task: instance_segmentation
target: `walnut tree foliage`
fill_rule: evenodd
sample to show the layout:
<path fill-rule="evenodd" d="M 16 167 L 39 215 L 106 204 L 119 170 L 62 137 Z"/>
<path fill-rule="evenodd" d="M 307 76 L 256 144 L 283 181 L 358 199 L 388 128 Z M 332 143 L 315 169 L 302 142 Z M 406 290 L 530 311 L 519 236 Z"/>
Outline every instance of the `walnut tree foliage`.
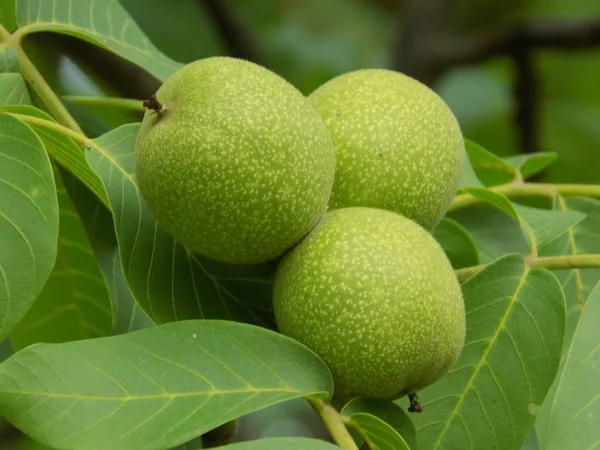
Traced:
<path fill-rule="evenodd" d="M 82 449 L 161 449 L 202 447 L 197 438 L 250 413 L 297 399 L 306 399 L 332 434 L 332 442 L 290 436 L 227 444 L 232 450 L 357 448 L 365 442 L 372 449 L 503 449 L 590 449 L 600 446 L 600 333 L 600 186 L 532 183 L 528 179 L 561 160 L 549 153 L 502 158 L 467 140 L 468 163 L 451 209 L 433 232 L 453 265 L 464 295 L 467 323 L 466 341 L 458 363 L 437 382 L 417 394 L 424 411 L 410 414 L 408 401 L 357 398 L 342 406 L 329 404 L 334 387 L 328 367 L 312 350 L 276 332 L 270 298 L 275 264 L 242 267 L 219 264 L 189 252 L 159 226 L 138 192 L 133 171 L 133 153 L 138 121 L 111 128 L 91 139 L 81 130 L 90 125 L 74 118 L 29 58 L 23 44 L 25 37 L 41 32 L 66 34 L 111 52 L 163 81 L 182 65 L 159 52 L 119 2 L 108 0 L 19 0 L 1 2 L 0 53 L 0 340 L 15 351 L 0 363 L 0 415 L 16 429 L 49 448 Z M 116 109 L 133 107 L 130 100 L 98 97 L 97 104 Z"/>

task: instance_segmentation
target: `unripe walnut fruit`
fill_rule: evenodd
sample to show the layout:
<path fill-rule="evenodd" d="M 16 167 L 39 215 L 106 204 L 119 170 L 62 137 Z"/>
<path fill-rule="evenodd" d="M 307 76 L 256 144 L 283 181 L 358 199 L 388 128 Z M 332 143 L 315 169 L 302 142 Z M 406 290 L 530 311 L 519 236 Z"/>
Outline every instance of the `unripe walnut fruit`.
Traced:
<path fill-rule="evenodd" d="M 337 162 L 335 181 L 330 201 L 330 209 L 354 206 L 364 206 L 390 210 L 412 219 L 428 230 L 432 230 L 446 213 L 457 191 L 465 160 L 464 140 L 457 120 L 445 102 L 431 89 L 414 79 L 394 71 L 382 69 L 364 69 L 343 74 L 325 83 L 309 96 L 325 122 L 334 140 Z"/>
<path fill-rule="evenodd" d="M 389 211 L 363 207 L 352 207 L 330 211 L 305 239 L 284 256 L 277 270 L 274 288 L 274 308 L 277 325 L 281 333 L 300 341 L 324 359 L 332 371 L 335 384 L 335 398 L 345 401 L 357 396 L 394 399 L 419 391 L 437 380 L 452 367 L 461 352 L 464 342 L 466 325 L 464 303 L 460 286 L 449 262 L 441 247 L 428 232 L 411 220 Z"/>
<path fill-rule="evenodd" d="M 135 151 L 135 174 L 140 193 L 159 223 L 190 250 L 216 261 L 235 264 L 254 264 L 277 258 L 306 234 L 326 211 L 334 178 L 335 154 L 331 138 L 323 122 L 306 97 L 284 79 L 265 68 L 247 61 L 225 57 L 213 57 L 193 62 L 176 71 L 156 92 L 156 102 L 150 102 L 138 134 Z"/>

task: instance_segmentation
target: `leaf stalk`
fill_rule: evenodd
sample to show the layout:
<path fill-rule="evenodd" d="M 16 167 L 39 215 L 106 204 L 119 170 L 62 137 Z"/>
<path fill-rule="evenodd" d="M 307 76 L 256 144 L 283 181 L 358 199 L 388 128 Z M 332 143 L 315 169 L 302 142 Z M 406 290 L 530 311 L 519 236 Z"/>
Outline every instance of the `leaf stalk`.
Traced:
<path fill-rule="evenodd" d="M 336 444 L 343 450 L 359 450 L 353 438 L 346 428 L 344 418 L 334 407 L 320 399 L 313 397 L 307 397 L 307 399 L 326 426 Z"/>
<path fill-rule="evenodd" d="M 4 26 L 0 23 L 0 43 L 4 43 L 10 40 L 10 34 Z"/>
<path fill-rule="evenodd" d="M 35 92 L 43 104 L 56 121 L 75 132 L 84 135 L 84 132 L 40 73 L 22 48 L 21 43 L 24 34 L 18 28 L 11 36 L 5 28 L 0 26 L 0 42 L 5 42 L 16 49 L 19 61 L 21 74 L 30 88 Z"/>
<path fill-rule="evenodd" d="M 534 267 L 545 268 L 549 270 L 562 270 L 575 269 L 600 268 L 600 254 L 583 254 L 579 255 L 562 255 L 556 256 L 534 257 L 526 258 L 526 262 L 529 267 Z M 464 281 L 471 277 L 486 267 L 486 265 L 478 265 L 456 270 L 455 273 L 459 281 Z"/>
<path fill-rule="evenodd" d="M 86 149 L 93 147 L 97 149 L 102 149 L 94 141 L 79 133 L 67 127 L 52 121 L 33 116 L 22 114 L 0 111 L 1 114 L 10 115 L 32 126 L 53 131 L 61 134 L 72 139 L 76 143 L 82 146 Z M 103 204 L 110 210 L 110 203 L 105 191 L 102 187 L 95 188 L 89 185 L 88 186 Z M 51 152 L 48 152 L 53 156 Z"/>
<path fill-rule="evenodd" d="M 568 196 L 585 196 L 595 198 L 600 198 L 600 185 L 576 184 L 560 184 L 538 183 L 509 183 L 502 185 L 496 186 L 489 188 L 491 191 L 505 195 L 509 198 L 513 198 L 533 196 L 539 196 L 552 198 L 557 194 Z M 469 194 L 459 194 L 454 199 L 448 211 L 451 212 L 473 205 L 483 203 L 483 201 Z"/>
<path fill-rule="evenodd" d="M 143 100 L 132 99 L 128 98 L 110 97 L 79 96 L 78 96 L 63 96 L 64 99 L 83 106 L 93 106 L 111 108 L 119 109 L 133 112 L 142 113 L 146 110 L 143 105 Z"/>
<path fill-rule="evenodd" d="M 96 146 L 94 142 L 83 134 L 76 131 L 69 127 L 48 120 L 33 116 L 23 114 L 4 112 L 3 113 L 19 119 L 26 123 L 57 132 L 72 139 L 77 143 L 83 146 Z"/>

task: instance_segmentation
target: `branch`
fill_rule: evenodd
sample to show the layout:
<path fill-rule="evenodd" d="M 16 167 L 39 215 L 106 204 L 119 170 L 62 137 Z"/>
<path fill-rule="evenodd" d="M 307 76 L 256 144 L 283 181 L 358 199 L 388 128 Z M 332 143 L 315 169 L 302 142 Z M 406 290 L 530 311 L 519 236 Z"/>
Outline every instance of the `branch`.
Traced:
<path fill-rule="evenodd" d="M 406 0 L 399 10 L 400 18 L 400 33 L 398 37 L 397 47 L 392 64 L 393 68 L 415 78 L 428 85 L 432 84 L 436 77 L 427 56 L 432 43 L 432 37 L 440 34 L 448 8 L 448 0 Z"/>
<path fill-rule="evenodd" d="M 600 185 L 574 184 L 559 184 L 537 183 L 511 183 L 500 185 L 489 188 L 490 190 L 504 195 L 510 198 L 540 196 L 552 198 L 557 194 L 565 196 L 582 196 L 600 199 Z M 448 211 L 450 212 L 476 204 L 486 203 L 470 194 L 459 194 L 454 199 Z"/>
<path fill-rule="evenodd" d="M 229 51 L 230 56 L 245 59 L 255 63 L 264 65 L 264 60 L 253 37 L 230 6 L 226 0 L 203 0 L 202 3 L 212 17 L 217 28 Z"/>
<path fill-rule="evenodd" d="M 486 31 L 472 35 L 450 38 L 431 47 L 433 51 L 430 58 L 439 61 L 437 65 L 442 69 L 457 65 L 484 61 L 494 57 L 510 55 L 516 46 L 528 47 L 538 49 L 582 49 L 600 46 L 600 16 L 590 19 L 571 21 L 546 19 L 505 28 Z"/>
<path fill-rule="evenodd" d="M 538 117 L 537 113 L 538 103 L 538 87 L 534 63 L 534 55 L 531 47 L 516 40 L 511 51 L 511 54 L 515 70 L 515 77 L 513 90 L 515 105 L 515 114 L 514 121 L 519 134 L 520 146 L 523 152 L 528 153 L 535 153 L 539 150 Z"/>
<path fill-rule="evenodd" d="M 506 27 L 487 29 L 481 32 L 458 35 L 441 27 L 437 17 L 446 10 L 448 2 L 441 0 L 407 0 L 403 12 L 402 43 L 396 55 L 394 68 L 431 86 L 443 72 L 451 67 L 484 61 L 494 57 L 511 55 L 517 46 L 533 49 L 582 49 L 600 46 L 600 17 L 576 20 L 539 19 Z M 428 16 L 425 10 L 436 11 L 433 16 Z"/>
<path fill-rule="evenodd" d="M 20 72 L 23 78 L 31 89 L 35 92 L 43 104 L 56 121 L 76 133 L 83 134 L 83 132 L 79 125 L 71 115 L 40 73 L 21 47 L 19 38 L 15 36 L 15 39 L 11 39 L 14 46 L 17 52 L 20 66 Z"/>
<path fill-rule="evenodd" d="M 590 268 L 600 268 L 600 254 L 584 254 L 582 255 L 568 255 L 528 258 L 526 262 L 529 267 L 538 267 L 553 270 L 583 269 Z M 464 281 L 471 277 L 486 267 L 486 265 L 479 265 L 456 270 L 455 273 L 459 281 Z"/>

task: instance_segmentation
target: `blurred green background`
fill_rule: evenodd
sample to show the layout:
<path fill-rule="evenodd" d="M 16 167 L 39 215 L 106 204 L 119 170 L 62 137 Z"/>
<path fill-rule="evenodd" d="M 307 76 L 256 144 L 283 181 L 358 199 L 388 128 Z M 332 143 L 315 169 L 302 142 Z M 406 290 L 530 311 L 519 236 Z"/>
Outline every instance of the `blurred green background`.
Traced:
<path fill-rule="evenodd" d="M 344 72 L 367 67 L 403 68 L 397 64 L 406 45 L 412 45 L 426 33 L 427 19 L 439 20 L 432 30 L 449 32 L 468 43 L 477 42 L 480 38 L 525 24 L 552 21 L 559 24 L 600 21 L 600 2 L 596 0 L 256 0 L 119 0 L 156 46 L 169 57 L 184 63 L 209 56 L 229 54 L 254 60 L 272 69 L 307 94 L 324 82 Z M 451 64 L 443 70 L 431 85 L 448 103 L 458 117 L 466 137 L 501 155 L 538 151 L 557 152 L 561 158 L 542 177 L 553 181 L 594 183 L 600 181 L 600 46 L 591 43 L 580 48 L 530 48 L 534 92 L 515 92 L 519 82 L 512 55 L 492 55 L 482 62 Z M 145 99 L 157 86 L 156 81 L 108 53 L 66 36 L 39 34 L 31 37 L 27 43 L 37 55 L 36 62 L 45 66 L 44 74 L 52 79 L 56 89 L 67 95 L 115 95 Z M 85 117 L 86 131 L 96 134 L 115 124 L 138 119 L 129 115 L 71 105 L 78 117 Z M 522 101 L 535 102 L 527 108 L 536 128 L 527 132 L 535 138 L 534 148 L 525 148 L 521 119 L 517 113 Z M 406 14 L 412 4 L 429 5 L 433 11 L 413 27 L 424 31 L 414 36 L 402 28 L 413 19 Z M 443 8 L 441 19 L 433 17 Z"/>
<path fill-rule="evenodd" d="M 118 0 L 158 48 L 171 58 L 183 63 L 215 55 L 230 55 L 252 59 L 277 72 L 306 94 L 335 76 L 354 69 L 372 67 L 403 69 L 404 51 L 411 48 L 422 56 L 440 59 L 439 50 L 447 42 L 444 36 L 453 36 L 468 46 L 494 34 L 511 33 L 517 27 L 546 22 L 568 26 L 600 20 L 600 0 L 197 0 Z M 536 151 L 559 153 L 559 161 L 544 173 L 540 180 L 559 182 L 600 183 L 600 46 L 593 41 L 600 33 L 600 27 L 588 42 L 575 48 L 560 43 L 552 48 L 528 47 L 526 67 L 519 69 L 516 53 L 491 54 L 482 61 L 467 63 L 461 61 L 446 65 L 433 77 L 423 77 L 448 103 L 458 118 L 465 136 L 501 156 Z M 56 91 L 65 96 L 118 96 L 140 99 L 147 98 L 158 86 L 157 81 L 144 72 L 102 50 L 67 36 L 42 33 L 26 38 L 26 49 Z M 308 407 L 300 401 L 288 403 L 255 414 L 241 422 L 241 437 L 250 438 L 281 435 L 327 436 L 325 432 Z M 97 136 L 115 125 L 139 119 L 139 114 L 66 102 L 90 136 Z M 14 431 L 0 423 L 0 449 L 43 448 L 25 439 L 15 438 Z M 437 45 L 419 45 L 431 37 L 430 32 L 442 35 Z M 421 9 L 426 12 L 415 18 L 410 16 Z"/>

